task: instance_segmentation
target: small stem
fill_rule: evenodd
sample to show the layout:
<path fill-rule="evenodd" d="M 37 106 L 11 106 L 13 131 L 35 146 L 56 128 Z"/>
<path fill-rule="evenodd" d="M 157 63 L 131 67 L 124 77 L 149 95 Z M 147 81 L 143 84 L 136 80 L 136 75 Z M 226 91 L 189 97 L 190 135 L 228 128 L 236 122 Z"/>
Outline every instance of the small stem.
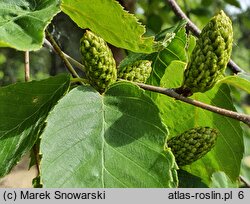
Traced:
<path fill-rule="evenodd" d="M 218 114 L 232 118 L 243 122 L 250 126 L 250 116 L 245 114 L 241 114 L 236 112 L 221 108 L 207 104 L 201 102 L 190 98 L 187 98 L 175 92 L 174 89 L 169 89 L 155 86 L 143 84 L 141 83 L 134 83 L 145 90 L 147 90 L 163 94 L 176 99 L 184 102 L 201 108 Z"/>
<path fill-rule="evenodd" d="M 30 80 L 30 64 L 29 55 L 29 51 L 25 51 L 25 82 L 31 81 Z"/>
<path fill-rule="evenodd" d="M 80 63 L 76 60 L 68 55 L 62 51 L 61 51 L 65 58 L 73 65 L 77 68 L 84 72 L 85 72 L 85 67 L 84 65 Z M 56 52 L 54 48 L 51 44 L 46 38 L 44 41 L 44 46 L 49 47 L 47 48 L 54 50 L 52 51 Z"/>
<path fill-rule="evenodd" d="M 45 33 L 46 31 L 46 36 L 48 40 L 51 44 L 53 46 L 54 50 L 59 56 L 63 61 L 68 70 L 72 75 L 72 76 L 76 78 L 80 78 L 79 76 L 70 63 L 63 53 L 59 46 L 53 38 L 51 34 L 46 30 Z"/>
<path fill-rule="evenodd" d="M 187 22 L 187 29 L 191 31 L 194 35 L 198 37 L 200 35 L 201 31 L 187 16 L 182 10 L 178 4 L 177 4 L 175 0 L 166 0 L 166 1 L 170 6 L 176 15 L 182 19 L 186 20 Z M 240 72 L 246 72 L 240 68 L 234 61 L 230 59 L 228 65 L 235 74 L 239 73 Z"/>
<path fill-rule="evenodd" d="M 244 183 L 244 185 L 248 188 L 250 188 L 250 184 L 246 181 L 244 177 L 240 175 L 240 177 L 239 178 L 242 183 Z"/>
<path fill-rule="evenodd" d="M 89 81 L 87 79 L 81 78 L 71 78 L 70 81 L 72 83 L 80 83 L 89 84 Z"/>
<path fill-rule="evenodd" d="M 34 145 L 32 149 L 34 154 L 35 159 L 35 163 L 37 171 L 37 176 L 41 175 L 40 174 L 40 162 L 39 147 L 40 149 L 38 141 L 40 140 L 38 140 Z"/>

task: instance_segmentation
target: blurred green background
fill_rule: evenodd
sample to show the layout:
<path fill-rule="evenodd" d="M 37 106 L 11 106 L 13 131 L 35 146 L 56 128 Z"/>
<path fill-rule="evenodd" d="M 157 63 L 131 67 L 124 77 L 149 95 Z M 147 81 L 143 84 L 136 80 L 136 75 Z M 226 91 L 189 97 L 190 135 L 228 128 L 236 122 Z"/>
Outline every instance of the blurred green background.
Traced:
<path fill-rule="evenodd" d="M 229 15 L 233 22 L 234 32 L 234 41 L 232 59 L 244 70 L 250 74 L 250 0 L 177 0 L 178 3 L 189 18 L 201 29 L 209 20 L 215 14 L 222 9 Z M 137 17 L 146 27 L 147 31 L 146 35 L 154 35 L 163 29 L 173 26 L 180 20 L 173 12 L 165 0 L 118 0 L 129 12 L 134 13 Z M 59 44 L 63 51 L 80 62 L 79 42 L 83 32 L 69 17 L 60 12 L 53 20 L 49 28 L 50 31 Z M 44 46 L 38 51 L 30 52 L 31 79 L 36 80 L 43 79 L 57 74 L 63 72 L 67 72 L 60 58 L 53 52 Z M 14 83 L 24 81 L 24 52 L 17 51 L 13 49 L 5 48 L 0 48 L 0 86 L 5 86 Z M 250 114 L 250 95 L 238 89 L 231 87 L 233 100 L 238 111 Z M 245 155 L 242 164 L 242 174 L 250 183 L 250 128 L 243 125 L 245 133 Z M 125 56 L 125 52 L 117 48 L 111 47 L 117 62 L 119 62 Z M 247 77 L 250 79 L 250 75 Z"/>

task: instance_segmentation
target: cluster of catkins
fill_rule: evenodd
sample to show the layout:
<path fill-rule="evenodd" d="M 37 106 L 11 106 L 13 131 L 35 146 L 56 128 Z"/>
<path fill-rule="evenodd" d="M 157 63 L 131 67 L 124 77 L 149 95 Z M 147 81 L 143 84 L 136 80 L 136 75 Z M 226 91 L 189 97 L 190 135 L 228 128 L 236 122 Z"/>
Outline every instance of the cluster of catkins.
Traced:
<path fill-rule="evenodd" d="M 199 37 L 196 42 L 196 45 L 192 53 L 188 64 L 184 72 L 184 79 L 181 87 L 176 89 L 176 92 L 185 96 L 190 96 L 194 93 L 199 92 L 204 92 L 212 88 L 224 72 L 231 55 L 233 38 L 233 31 L 231 21 L 222 10 L 217 15 L 213 17 L 203 29 Z M 117 81 L 118 78 L 141 83 L 145 83 L 149 77 L 152 70 L 151 61 L 145 60 L 139 60 L 120 69 L 117 69 L 116 64 L 111 51 L 104 40 L 90 31 L 86 31 L 80 42 L 81 44 L 80 49 L 83 59 L 83 64 L 85 67 L 85 74 L 90 84 L 97 90 L 102 93 L 112 84 Z M 209 152 L 214 147 L 218 133 L 215 129 L 208 127 L 195 127 L 177 136 L 173 137 L 167 141 L 166 146 L 167 148 L 171 148 L 171 150 L 175 156 L 177 164 L 180 166 L 188 165 L 199 159 Z"/>
<path fill-rule="evenodd" d="M 90 31 L 86 31 L 80 42 L 81 44 L 80 49 L 82 56 L 83 60 L 83 64 L 85 67 L 85 73 L 88 79 L 90 84 L 97 90 L 101 93 L 105 91 L 109 86 L 115 82 L 118 78 L 136 82 L 145 83 L 149 76 L 152 70 L 151 65 L 151 61 L 145 60 L 140 60 L 123 68 L 123 69 L 117 71 L 116 64 L 111 51 L 106 42 L 101 38 Z"/>

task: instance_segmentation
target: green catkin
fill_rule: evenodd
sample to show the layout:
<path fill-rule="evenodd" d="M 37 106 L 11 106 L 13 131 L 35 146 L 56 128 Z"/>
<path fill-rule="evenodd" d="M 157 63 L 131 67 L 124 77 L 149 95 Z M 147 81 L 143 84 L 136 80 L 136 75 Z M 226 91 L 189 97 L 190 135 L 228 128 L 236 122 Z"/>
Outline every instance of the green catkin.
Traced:
<path fill-rule="evenodd" d="M 209 22 L 203 29 L 199 37 L 196 42 L 196 45 L 192 53 L 190 58 L 190 62 L 184 72 L 184 78 L 182 87 L 176 91 L 186 96 L 189 96 L 196 92 L 204 92 L 212 88 L 218 80 L 220 76 L 224 74 L 225 69 L 230 59 L 232 49 L 233 35 L 232 23 L 228 16 L 221 10 L 217 15 L 212 18 Z"/>
<path fill-rule="evenodd" d="M 119 70 L 118 74 L 118 78 L 127 80 L 140 83 L 145 83 L 149 77 L 152 70 L 151 63 L 152 65 L 152 62 L 147 60 L 139 60 L 132 64 L 125 67 L 121 70 Z"/>
<path fill-rule="evenodd" d="M 113 55 L 110 49 L 104 40 L 96 35 L 90 31 L 86 31 L 80 42 L 80 49 L 82 56 L 83 60 L 83 64 L 85 67 L 85 73 L 88 79 L 90 84 L 97 90 L 101 93 L 102 93 L 113 83 L 117 80 L 117 71 L 115 61 L 113 57 Z"/>
<path fill-rule="evenodd" d="M 215 129 L 208 127 L 197 127 L 189 130 L 179 135 L 174 137 L 167 141 L 167 146 L 170 147 L 175 157 L 176 161 L 179 166 L 182 166 L 190 164 L 199 159 L 209 152 L 214 146 L 216 142 L 218 133 Z"/>

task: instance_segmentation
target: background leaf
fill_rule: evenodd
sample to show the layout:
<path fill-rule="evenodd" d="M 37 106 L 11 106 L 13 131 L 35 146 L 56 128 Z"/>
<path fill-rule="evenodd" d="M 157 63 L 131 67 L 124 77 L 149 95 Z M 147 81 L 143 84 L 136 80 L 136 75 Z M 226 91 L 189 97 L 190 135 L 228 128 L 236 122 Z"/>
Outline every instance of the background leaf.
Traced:
<path fill-rule="evenodd" d="M 187 37 L 185 31 L 186 33 L 184 26 L 185 26 L 185 22 L 181 21 L 180 23 L 173 27 L 164 30 L 156 36 L 157 40 L 164 40 L 165 36 L 170 33 L 171 34 L 175 34 L 174 38 L 173 38 L 168 46 L 162 50 L 148 55 L 144 54 L 132 53 L 122 61 L 119 67 L 120 70 L 132 63 L 139 60 L 146 59 L 152 61 L 152 71 L 150 76 L 148 80 L 147 79 L 147 84 L 158 86 L 160 85 L 161 78 L 162 78 L 167 68 L 173 60 L 179 60 L 185 62 L 187 61 L 187 57 L 185 49 L 186 49 L 187 43 Z M 146 93 L 153 99 L 155 99 L 157 95 L 157 93 L 149 92 Z"/>
<path fill-rule="evenodd" d="M 223 83 L 234 86 L 243 90 L 250 94 L 250 81 L 246 79 L 241 77 L 241 75 L 237 75 L 233 76 L 229 76 L 225 77 L 221 80 L 220 79 L 219 83 Z"/>
<path fill-rule="evenodd" d="M 139 60 L 145 60 L 145 59 L 153 61 L 153 65 L 152 65 L 156 70 L 152 73 L 156 72 L 156 75 L 158 75 L 158 72 L 161 72 L 160 76 L 158 76 L 158 85 L 160 82 L 160 77 L 163 76 L 165 70 L 167 66 L 173 60 L 181 60 L 186 61 L 185 47 L 186 45 L 186 36 L 184 27 L 186 23 L 185 21 L 180 22 L 174 26 L 169 28 L 162 31 L 156 35 L 156 39 L 158 40 L 159 46 L 163 48 L 158 52 L 153 53 L 151 54 L 133 53 L 133 52 L 128 55 L 125 59 L 123 59 L 119 65 L 119 69 L 122 70 L 129 65 Z M 171 40 L 168 42 L 166 47 L 162 47 L 164 45 L 162 45 L 167 36 Z M 178 52 L 174 49 L 179 45 Z M 163 57 L 164 61 L 158 56 L 162 56 L 161 55 L 165 56 Z M 158 64 L 160 64 L 160 67 L 157 67 Z M 161 63 L 165 63 L 162 66 Z"/>
<path fill-rule="evenodd" d="M 238 0 L 224 0 L 225 2 L 239 8 L 241 8 L 241 6 Z"/>
<path fill-rule="evenodd" d="M 83 86 L 74 89 L 58 103 L 47 119 L 47 126 L 42 136 L 41 149 L 43 156 L 41 166 L 41 176 L 44 187 L 140 187 L 177 187 L 177 182 L 176 168 L 171 151 L 163 152 L 163 148 L 166 137 L 168 133 L 165 127 L 161 122 L 158 109 L 151 99 L 145 95 L 143 91 L 133 84 L 126 82 L 119 82 L 115 84 L 102 96 L 91 87 Z"/>
<path fill-rule="evenodd" d="M 161 114 L 164 122 L 169 129 L 171 138 L 193 127 L 200 126 L 207 126 L 216 128 L 219 132 L 219 136 L 215 147 L 206 156 L 190 165 L 181 168 L 196 176 L 201 177 L 206 184 L 209 185 L 212 174 L 217 171 L 222 171 L 226 173 L 231 180 L 235 181 L 239 175 L 241 160 L 244 152 L 242 130 L 238 121 L 225 117 L 213 113 L 168 97 L 159 94 L 156 102 L 161 111 Z M 198 93 L 193 95 L 192 98 L 212 105 L 235 111 L 230 95 L 230 91 L 227 85 L 217 85 L 212 89 L 204 93 Z M 183 70 L 185 66 L 185 63 L 177 61 L 173 61 L 167 69 L 161 82 L 161 86 L 171 88 L 181 86 L 183 75 Z"/>
<path fill-rule="evenodd" d="M 126 49 L 136 52 L 146 53 L 150 53 L 154 51 L 153 47 L 154 41 L 154 37 L 145 37 L 141 36 L 145 33 L 145 28 L 137 22 L 136 17 L 124 10 L 118 2 L 114 0 L 95 0 L 95 3 L 91 0 L 82 0 L 78 1 L 74 0 L 62 0 L 61 8 L 78 26 L 82 28 L 88 28 L 100 36 L 106 41 L 115 46 Z"/>
<path fill-rule="evenodd" d="M 59 76 L 40 81 L 36 81 L 25 83 L 19 83 L 1 88 L 0 91 L 0 177 L 1 177 L 8 173 L 11 169 L 27 151 L 29 151 L 35 142 L 43 125 L 45 119 L 51 108 L 63 94 L 67 91 L 69 84 L 69 75 L 59 75 Z"/>
<path fill-rule="evenodd" d="M 173 60 L 177 60 L 185 62 L 187 61 L 187 57 L 185 49 L 186 47 L 187 40 L 186 31 L 184 27 L 183 26 L 180 30 L 175 31 L 176 35 L 168 47 L 167 47 L 163 50 L 159 52 L 151 54 L 149 58 L 153 61 L 152 68 L 153 68 L 153 72 L 147 82 L 152 85 L 158 86 L 160 83 L 161 79 L 165 72 L 165 70 Z"/>
<path fill-rule="evenodd" d="M 226 176 L 224 172 L 215 172 L 212 177 L 212 182 L 210 187 L 213 188 L 236 188 L 238 187 L 238 183 L 237 182 L 233 182 Z"/>
<path fill-rule="evenodd" d="M 188 59 L 190 59 L 192 52 L 196 45 L 196 37 L 192 36 L 194 35 L 189 35 L 188 38 L 188 42 L 187 51 Z"/>
<path fill-rule="evenodd" d="M 44 31 L 46 27 L 50 22 L 55 15 L 60 11 L 59 4 L 59 0 L 48 0 L 44 1 L 36 0 L 1 0 L 0 3 L 0 47 L 10 47 L 14 48 L 18 50 L 36 50 L 41 48 L 43 42 L 44 36 Z"/>

